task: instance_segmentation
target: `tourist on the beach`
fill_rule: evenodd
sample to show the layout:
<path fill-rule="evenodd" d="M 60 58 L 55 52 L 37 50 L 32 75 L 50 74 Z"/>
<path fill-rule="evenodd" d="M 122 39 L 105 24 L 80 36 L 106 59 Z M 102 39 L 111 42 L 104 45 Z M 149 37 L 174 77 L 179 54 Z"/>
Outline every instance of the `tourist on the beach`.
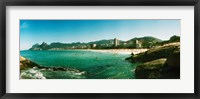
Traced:
<path fill-rule="evenodd" d="M 131 56 L 131 57 L 135 57 L 133 56 L 135 55 L 132 51 Z"/>

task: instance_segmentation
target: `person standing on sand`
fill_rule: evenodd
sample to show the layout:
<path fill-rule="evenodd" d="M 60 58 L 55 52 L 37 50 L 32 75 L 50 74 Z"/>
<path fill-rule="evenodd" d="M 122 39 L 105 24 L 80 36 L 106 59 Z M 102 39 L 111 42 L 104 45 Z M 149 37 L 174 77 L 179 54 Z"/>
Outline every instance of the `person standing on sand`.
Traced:
<path fill-rule="evenodd" d="M 135 57 L 133 56 L 135 55 L 132 51 L 131 56 L 131 57 Z"/>

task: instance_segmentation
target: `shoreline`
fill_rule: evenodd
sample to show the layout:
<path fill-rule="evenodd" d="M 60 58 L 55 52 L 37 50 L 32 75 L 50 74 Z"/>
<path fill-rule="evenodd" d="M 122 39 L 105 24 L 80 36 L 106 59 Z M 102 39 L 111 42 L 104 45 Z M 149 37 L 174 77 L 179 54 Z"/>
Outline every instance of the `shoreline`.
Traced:
<path fill-rule="evenodd" d="M 90 49 L 90 51 L 99 52 L 109 53 L 120 54 L 129 54 L 133 53 L 134 54 L 138 54 L 144 52 L 145 52 L 149 49 Z"/>
<path fill-rule="evenodd" d="M 122 54 L 129 54 L 133 53 L 134 54 L 138 54 L 144 52 L 145 52 L 149 49 L 69 49 L 65 50 L 30 50 L 33 51 L 63 51 L 72 50 L 85 51 L 100 52 L 107 53 Z M 20 50 L 23 51 L 29 51 L 27 50 Z"/>

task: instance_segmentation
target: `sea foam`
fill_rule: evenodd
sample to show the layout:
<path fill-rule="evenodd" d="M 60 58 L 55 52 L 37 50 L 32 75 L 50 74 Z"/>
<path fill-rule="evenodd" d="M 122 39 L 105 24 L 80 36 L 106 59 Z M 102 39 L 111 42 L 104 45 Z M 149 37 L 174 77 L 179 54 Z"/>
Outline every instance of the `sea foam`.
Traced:
<path fill-rule="evenodd" d="M 33 68 L 31 69 L 30 69 L 22 71 L 21 75 L 20 73 L 20 78 L 23 79 L 46 79 L 40 71 Z"/>

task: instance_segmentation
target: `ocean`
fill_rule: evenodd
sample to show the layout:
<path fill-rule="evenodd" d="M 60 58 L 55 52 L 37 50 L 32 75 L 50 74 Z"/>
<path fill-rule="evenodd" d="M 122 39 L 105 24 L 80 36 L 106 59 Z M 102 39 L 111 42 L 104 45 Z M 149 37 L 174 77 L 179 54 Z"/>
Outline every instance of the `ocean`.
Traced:
<path fill-rule="evenodd" d="M 44 67 L 54 67 L 69 68 L 65 71 L 57 70 L 57 71 L 49 69 L 39 69 L 35 68 L 21 71 L 21 78 L 27 78 L 31 79 L 38 78 L 33 76 L 39 76 L 40 78 L 51 79 L 134 79 L 134 71 L 135 67 L 140 63 L 130 63 L 129 61 L 124 60 L 131 55 L 129 54 L 119 54 L 117 53 L 99 52 L 87 50 L 69 50 L 49 51 L 39 51 L 23 50 L 25 51 L 20 51 L 20 55 Z M 32 73 L 32 75 L 29 74 Z"/>

